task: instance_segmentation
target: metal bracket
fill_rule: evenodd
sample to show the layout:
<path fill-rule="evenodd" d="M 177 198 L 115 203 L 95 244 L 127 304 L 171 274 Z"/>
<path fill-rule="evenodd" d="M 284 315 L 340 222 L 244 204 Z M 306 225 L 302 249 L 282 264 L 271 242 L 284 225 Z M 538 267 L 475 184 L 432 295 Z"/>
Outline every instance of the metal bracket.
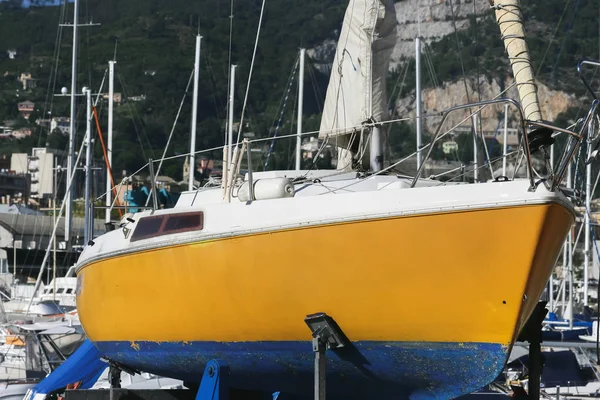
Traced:
<path fill-rule="evenodd" d="M 196 397 L 196 400 L 228 400 L 229 396 L 228 378 L 229 374 L 229 367 L 223 361 L 215 360 L 210 360 L 206 366 Z"/>
<path fill-rule="evenodd" d="M 314 364 L 314 400 L 326 400 L 326 351 L 330 349 L 338 349 L 346 346 L 347 338 L 333 319 L 325 313 L 317 313 L 309 315 L 305 318 L 305 322 L 311 330 L 313 338 L 312 343 L 313 351 L 315 355 Z"/>

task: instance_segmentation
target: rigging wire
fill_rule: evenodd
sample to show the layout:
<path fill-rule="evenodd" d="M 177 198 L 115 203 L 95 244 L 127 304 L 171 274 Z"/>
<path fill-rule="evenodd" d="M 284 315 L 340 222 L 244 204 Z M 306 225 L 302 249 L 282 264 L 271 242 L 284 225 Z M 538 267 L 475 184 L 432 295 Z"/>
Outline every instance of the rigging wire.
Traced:
<path fill-rule="evenodd" d="M 577 14 L 580 3 L 580 0 L 577 0 L 574 11 L 568 26 L 567 31 L 564 37 L 555 62 L 551 76 L 551 79 L 554 80 L 555 78 L 555 73 L 564 47 L 566 42 L 566 40 L 569 36 L 570 32 L 571 32 L 574 20 Z"/>
<path fill-rule="evenodd" d="M 291 72 L 290 73 L 286 87 L 286 90 L 280 103 L 280 108 L 279 119 L 272 121 L 275 128 L 274 134 L 269 148 L 263 168 L 263 171 L 266 171 L 271 155 L 273 151 L 276 139 L 283 117 L 287 104 L 292 85 L 293 84 L 298 67 L 299 63 L 299 57 L 297 57 Z"/>
<path fill-rule="evenodd" d="M 140 129 L 145 139 L 153 158 L 154 156 L 154 150 L 145 131 L 144 132 L 142 120 L 137 113 L 136 108 L 132 106 L 130 102 L 126 102 L 127 108 L 130 117 L 139 143 L 141 148 L 142 154 L 144 159 L 148 159 L 144 148 L 144 144 L 140 135 Z M 121 85 L 124 97 L 128 97 L 128 91 L 124 81 L 121 75 L 118 71 L 115 71 Z M 140 125 L 139 129 L 136 121 L 136 117 L 140 121 Z"/>
<path fill-rule="evenodd" d="M 261 12 L 260 13 L 259 20 L 254 47 L 249 73 L 243 104 L 238 132 L 237 139 L 237 145 L 239 145 L 242 131 L 243 129 L 243 123 L 245 111 L 246 109 L 248 96 L 254 67 L 259 38 L 263 19 L 266 0 L 262 0 Z"/>
<path fill-rule="evenodd" d="M 170 133 L 157 169 L 154 175 L 153 179 L 156 180 L 160 173 L 161 168 L 163 163 L 165 159 L 166 152 L 167 152 L 173 135 L 181 112 L 194 74 L 194 70 L 192 70 L 183 96 Z M 147 206 L 151 196 L 147 196 L 145 206 Z M 156 182 L 152 182 L 153 187 Z M 184 155 L 189 155 L 189 152 Z"/>
<path fill-rule="evenodd" d="M 319 112 L 323 112 L 323 101 L 322 103 L 323 96 L 320 90 L 316 77 L 312 61 L 310 57 L 306 57 L 307 62 L 306 63 L 307 69 L 309 73 L 309 77 L 313 90 L 315 97 L 315 101 L 316 101 Z"/>

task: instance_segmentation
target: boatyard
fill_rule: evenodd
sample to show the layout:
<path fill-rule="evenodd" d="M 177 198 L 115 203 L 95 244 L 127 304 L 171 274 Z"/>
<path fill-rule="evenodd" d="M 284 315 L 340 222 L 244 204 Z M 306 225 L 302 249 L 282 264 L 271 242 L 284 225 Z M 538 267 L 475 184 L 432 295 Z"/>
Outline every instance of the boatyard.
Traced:
<path fill-rule="evenodd" d="M 533 0 L 326 0 L 237 2 L 229 0 L 121 2 L 0 0 L 0 106 L 0 400 L 142 400 L 461 399 L 600 399 L 600 228 L 600 60 L 595 60 L 600 40 L 600 4 L 586 0 L 541 6 Z M 55 42 L 46 37 L 58 28 Z"/>

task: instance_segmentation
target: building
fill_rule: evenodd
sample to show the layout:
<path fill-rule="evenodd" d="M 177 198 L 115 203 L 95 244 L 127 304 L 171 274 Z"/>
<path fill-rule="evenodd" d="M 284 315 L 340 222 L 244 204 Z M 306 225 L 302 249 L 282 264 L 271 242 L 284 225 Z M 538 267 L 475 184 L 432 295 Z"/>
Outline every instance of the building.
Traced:
<path fill-rule="evenodd" d="M 30 182 L 29 197 L 35 200 L 41 205 L 48 205 L 54 194 L 55 176 L 54 171 L 55 161 L 57 164 L 60 158 L 57 151 L 45 148 L 33 148 L 31 156 L 25 153 L 13 153 L 11 159 L 11 170 L 19 174 L 28 174 Z M 58 181 L 58 191 L 57 196 L 61 197 L 64 193 L 65 182 L 66 176 L 63 175 Z"/>
<path fill-rule="evenodd" d="M 27 72 L 23 72 L 25 73 L 21 73 L 18 79 L 18 81 L 22 83 L 23 89 L 24 90 L 29 90 L 36 87 L 36 80 L 32 78 L 32 77 L 31 73 Z"/>
<path fill-rule="evenodd" d="M 69 135 L 70 131 L 70 118 L 64 117 L 53 117 L 50 123 L 50 131 L 53 132 L 58 129 L 63 135 Z"/>
<path fill-rule="evenodd" d="M 12 137 L 16 139 L 23 139 L 23 138 L 31 136 L 33 132 L 31 128 L 24 127 L 12 131 Z"/>
<path fill-rule="evenodd" d="M 18 55 L 18 54 L 17 50 L 13 49 L 9 49 L 8 51 L 7 49 L 7 54 L 9 59 L 15 59 Z"/>
<path fill-rule="evenodd" d="M 144 94 L 137 96 L 131 96 L 127 98 L 128 101 L 135 102 L 140 102 L 146 100 L 146 95 Z"/>
<path fill-rule="evenodd" d="M 0 173 L 0 199 L 2 199 L 2 203 L 10 203 L 16 201 L 25 204 L 26 200 L 29 196 L 29 178 L 27 174 L 21 173 L 15 173 L 14 171 L 2 170 Z"/>
<path fill-rule="evenodd" d="M 34 110 L 36 104 L 30 101 L 23 101 L 25 102 L 18 103 L 18 109 L 19 113 L 23 118 L 28 119 Z"/>
<path fill-rule="evenodd" d="M 123 98 L 121 93 L 114 93 L 113 96 L 113 100 L 115 104 L 121 104 Z M 104 93 L 103 98 L 106 102 L 109 98 L 109 94 L 105 94 Z"/>
<path fill-rule="evenodd" d="M 446 154 L 451 154 L 457 151 L 458 151 L 458 145 L 455 141 L 451 140 L 449 141 L 447 141 L 442 144 L 443 153 Z"/>
<path fill-rule="evenodd" d="M 12 128 L 5 126 L 1 126 L 0 124 L 0 139 L 12 138 Z"/>

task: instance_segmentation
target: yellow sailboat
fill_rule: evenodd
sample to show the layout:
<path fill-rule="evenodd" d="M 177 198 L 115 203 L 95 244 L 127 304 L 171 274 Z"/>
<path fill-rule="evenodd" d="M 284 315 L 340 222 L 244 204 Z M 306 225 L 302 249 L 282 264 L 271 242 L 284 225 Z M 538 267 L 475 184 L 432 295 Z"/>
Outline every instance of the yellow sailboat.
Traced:
<path fill-rule="evenodd" d="M 453 184 L 427 179 L 399 177 L 380 169 L 377 142 L 371 145 L 374 173 L 318 171 L 274 171 L 235 176 L 243 151 L 235 152 L 224 187 L 184 192 L 175 208 L 138 212 L 86 247 L 77 265 L 77 307 L 87 335 L 107 358 L 133 368 L 180 379 L 198 381 L 208 360 L 223 359 L 230 366 L 232 385 L 240 388 L 275 390 L 308 397 L 312 394 L 313 365 L 311 337 L 303 318 L 320 311 L 332 316 L 351 342 L 354 352 L 337 352 L 328 359 L 328 394 L 334 398 L 363 398 L 377 394 L 381 398 L 450 398 L 479 389 L 498 375 L 517 336 L 537 304 L 574 217 L 573 205 L 558 186 L 573 152 L 566 154 L 560 167 L 543 180 L 535 180 L 528 135 L 523 135 L 522 155 L 529 178 L 473 184 Z M 343 145 L 341 161 L 355 162 L 364 149 L 355 150 L 353 140 L 369 133 L 377 140 L 377 129 L 386 116 L 379 100 L 385 97 L 384 80 L 371 78 L 386 71 L 390 36 L 396 34 L 392 2 L 381 0 L 351 0 L 344 22 L 328 93 L 322 128 L 323 136 Z M 515 0 L 495 0 L 496 13 L 519 86 L 523 132 L 530 127 L 543 128 L 529 62 L 526 58 L 522 23 L 514 19 L 521 14 Z M 579 145 L 583 134 L 555 129 L 571 136 L 570 151 Z M 511 237 L 511 247 L 498 246 L 495 239 Z M 346 91 L 346 103 L 335 101 L 339 91 Z M 499 101 L 469 106 L 476 109 Z M 580 131 L 585 131 L 591 112 Z"/>

